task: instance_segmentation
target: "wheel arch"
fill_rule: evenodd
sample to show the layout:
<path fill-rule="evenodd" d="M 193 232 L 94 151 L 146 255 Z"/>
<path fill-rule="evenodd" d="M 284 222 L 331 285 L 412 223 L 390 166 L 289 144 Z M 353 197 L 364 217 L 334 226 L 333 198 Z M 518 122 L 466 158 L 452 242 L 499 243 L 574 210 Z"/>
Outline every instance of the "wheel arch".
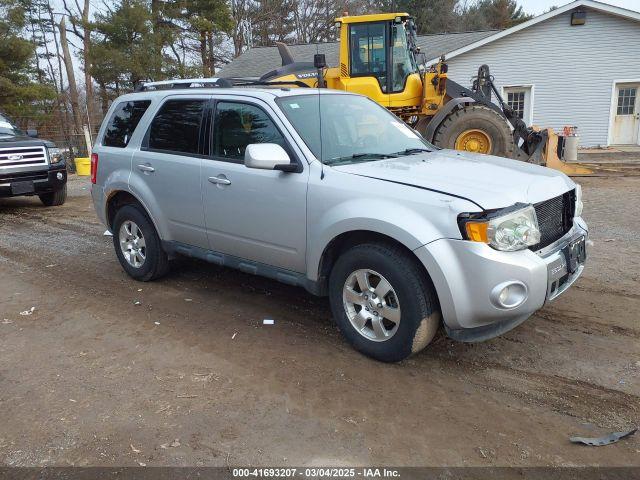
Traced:
<path fill-rule="evenodd" d="M 154 217 L 145 205 L 136 195 L 129 191 L 125 190 L 115 190 L 110 192 L 105 203 L 106 207 L 105 217 L 108 225 L 113 234 L 113 224 L 117 211 L 125 205 L 135 205 L 139 206 L 151 221 L 159 235 L 163 238 L 161 231 Z"/>
<path fill-rule="evenodd" d="M 328 279 L 332 269 L 337 259 L 345 252 L 352 247 L 363 244 L 372 243 L 392 245 L 401 249 L 413 260 L 418 267 L 420 271 L 424 273 L 426 279 L 433 287 L 433 282 L 429 273 L 424 265 L 412 250 L 407 245 L 396 239 L 386 234 L 370 230 L 364 230 L 360 229 L 343 232 L 335 236 L 325 247 L 322 253 L 318 267 L 318 274 L 316 284 L 316 293 L 320 295 L 327 295 L 328 291 Z"/>

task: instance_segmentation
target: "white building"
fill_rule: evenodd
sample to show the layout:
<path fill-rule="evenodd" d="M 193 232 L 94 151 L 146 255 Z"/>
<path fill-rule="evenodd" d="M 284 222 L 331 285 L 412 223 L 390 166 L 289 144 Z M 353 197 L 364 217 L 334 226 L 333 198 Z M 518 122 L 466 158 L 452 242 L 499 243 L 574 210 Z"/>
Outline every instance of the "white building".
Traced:
<path fill-rule="evenodd" d="M 582 146 L 640 144 L 640 104 L 637 100 L 640 87 L 640 13 L 589 0 L 578 0 L 521 24 L 447 53 L 450 78 L 467 79 L 476 74 L 479 65 L 488 64 L 499 88 L 512 106 L 519 109 L 526 123 L 553 128 L 560 133 L 565 125 L 577 126 Z M 581 16 L 584 24 L 574 25 Z"/>

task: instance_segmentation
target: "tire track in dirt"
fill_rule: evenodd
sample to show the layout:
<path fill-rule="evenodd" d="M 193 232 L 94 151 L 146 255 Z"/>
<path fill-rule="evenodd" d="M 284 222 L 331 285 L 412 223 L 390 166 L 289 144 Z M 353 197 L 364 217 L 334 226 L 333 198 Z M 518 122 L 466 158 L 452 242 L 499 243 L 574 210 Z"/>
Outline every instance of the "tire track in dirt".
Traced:
<path fill-rule="evenodd" d="M 573 331 L 590 334 L 596 334 L 602 336 L 607 336 L 611 331 L 617 335 L 632 338 L 640 339 L 640 331 L 635 329 L 627 328 L 600 322 L 596 319 L 599 317 L 589 316 L 589 324 L 585 324 L 585 316 L 580 316 L 572 315 L 564 311 L 555 310 L 551 311 L 540 310 L 534 315 L 556 326 L 562 325 L 563 326 L 571 327 Z"/>
<path fill-rule="evenodd" d="M 444 357 L 439 359 L 444 362 L 454 363 L 466 372 L 466 381 L 482 389 L 508 394 L 528 403 L 550 408 L 560 413 L 609 428 L 623 428 L 636 423 L 640 409 L 640 397 L 596 384 L 552 374 L 538 373 L 510 367 L 499 363 L 491 362 L 461 361 Z M 479 381 L 480 377 L 485 381 Z"/>

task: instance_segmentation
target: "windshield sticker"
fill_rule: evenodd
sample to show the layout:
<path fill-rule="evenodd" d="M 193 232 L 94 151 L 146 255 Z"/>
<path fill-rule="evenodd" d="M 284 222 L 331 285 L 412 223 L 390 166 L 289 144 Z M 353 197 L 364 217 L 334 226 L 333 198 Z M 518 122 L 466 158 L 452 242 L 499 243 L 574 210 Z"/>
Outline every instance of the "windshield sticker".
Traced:
<path fill-rule="evenodd" d="M 290 103 L 290 108 L 295 109 L 301 108 L 298 106 L 300 105 L 296 103 L 292 103 L 291 105 Z"/>
<path fill-rule="evenodd" d="M 391 124 L 395 127 L 402 133 L 409 138 L 418 139 L 420 138 L 410 129 L 410 128 L 403 124 L 398 122 L 391 122 Z"/>

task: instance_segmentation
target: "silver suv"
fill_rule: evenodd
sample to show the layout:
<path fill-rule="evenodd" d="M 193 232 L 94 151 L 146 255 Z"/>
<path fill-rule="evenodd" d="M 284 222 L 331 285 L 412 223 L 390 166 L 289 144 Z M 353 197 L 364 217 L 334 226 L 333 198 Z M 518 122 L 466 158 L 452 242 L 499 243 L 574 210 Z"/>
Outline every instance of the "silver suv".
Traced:
<path fill-rule="evenodd" d="M 185 255 L 303 287 L 313 294 L 328 296 L 334 317 L 344 336 L 356 349 L 381 361 L 398 361 L 426 347 L 442 323 L 450 338 L 468 342 L 489 339 L 512 329 L 562 293 L 581 275 L 586 255 L 587 226 L 582 219 L 581 189 L 558 171 L 502 158 L 437 149 L 383 108 L 362 96 L 335 91 L 298 88 L 193 88 L 189 88 L 163 88 L 157 84 L 115 100 L 99 132 L 92 160 L 92 195 L 99 218 L 113 232 L 116 255 L 125 271 L 136 280 L 150 281 L 166 273 L 172 256 Z"/>

